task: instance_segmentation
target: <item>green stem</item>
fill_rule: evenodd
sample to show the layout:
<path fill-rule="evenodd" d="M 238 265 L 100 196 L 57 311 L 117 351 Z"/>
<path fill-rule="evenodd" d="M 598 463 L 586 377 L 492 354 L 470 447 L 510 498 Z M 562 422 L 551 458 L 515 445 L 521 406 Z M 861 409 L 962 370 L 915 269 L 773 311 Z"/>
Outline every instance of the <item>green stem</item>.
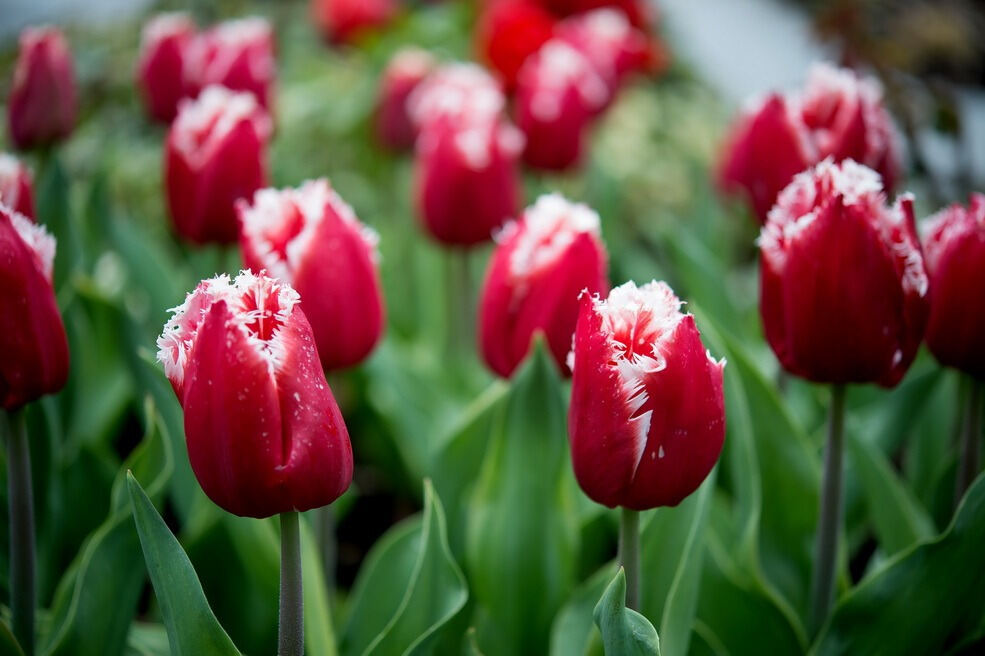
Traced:
<path fill-rule="evenodd" d="M 983 384 L 977 380 L 971 380 L 965 400 L 964 417 L 960 441 L 960 457 L 956 479 L 955 505 L 957 505 L 978 474 L 980 466 L 980 447 L 982 435 L 982 400 Z"/>
<path fill-rule="evenodd" d="M 304 649 L 303 602 L 301 553 L 299 526 L 299 513 L 293 511 L 281 513 L 281 558 L 278 656 L 302 656 Z"/>
<path fill-rule="evenodd" d="M 447 299 L 447 323 L 449 334 L 448 350 L 450 355 L 457 359 L 469 353 L 471 349 L 472 323 L 472 308 L 469 251 L 464 248 L 457 251 L 448 251 L 448 264 L 446 273 Z"/>
<path fill-rule="evenodd" d="M 34 618 L 36 597 L 35 576 L 35 543 L 33 497 L 29 444 L 27 439 L 24 410 L 7 413 L 6 422 L 7 426 L 8 490 L 10 530 L 10 577 L 12 629 L 26 656 L 34 656 Z"/>
<path fill-rule="evenodd" d="M 640 568 L 639 512 L 622 507 L 621 511 L 619 537 L 619 560 L 625 572 L 626 580 L 626 607 L 635 610 L 639 610 Z"/>
<path fill-rule="evenodd" d="M 815 564 L 813 576 L 809 626 L 812 633 L 816 633 L 828 615 L 834 599 L 835 585 L 835 568 L 841 521 L 843 434 L 845 389 L 843 385 L 833 385 L 832 390 L 827 441 L 825 452 L 821 499 L 815 547 Z"/>

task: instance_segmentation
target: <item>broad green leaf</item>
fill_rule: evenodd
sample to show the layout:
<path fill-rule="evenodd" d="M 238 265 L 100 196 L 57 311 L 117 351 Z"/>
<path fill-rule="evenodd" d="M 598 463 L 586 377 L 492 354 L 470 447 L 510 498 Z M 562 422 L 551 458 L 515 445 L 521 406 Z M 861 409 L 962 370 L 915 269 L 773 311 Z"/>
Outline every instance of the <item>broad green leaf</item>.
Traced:
<path fill-rule="evenodd" d="M 152 403 L 146 403 L 146 434 L 142 442 L 123 465 L 112 489 L 110 515 L 87 540 L 60 583 L 56 591 L 47 630 L 42 636 L 40 652 L 46 655 L 79 656 L 113 654 L 121 651 L 145 581 L 145 572 L 133 555 L 140 546 L 131 524 L 124 489 L 126 471 L 131 470 L 148 484 L 149 493 L 159 501 L 168 482 L 173 466 L 164 427 Z"/>
<path fill-rule="evenodd" d="M 198 656 L 239 655 L 238 651 L 215 617 L 205 597 L 197 576 L 187 556 L 133 475 L 128 473 L 127 481 L 136 526 L 147 567 L 164 620 L 172 653 L 177 656 Z"/>
<path fill-rule="evenodd" d="M 961 637 L 951 635 L 966 617 L 969 608 L 981 612 L 981 593 L 985 586 L 985 484 L 985 476 L 980 476 L 965 497 L 948 529 L 936 539 L 918 545 L 899 554 L 866 578 L 840 600 L 811 651 L 816 656 L 840 654 L 875 654 L 892 655 L 941 653 L 946 643 L 959 641 Z"/>
<path fill-rule="evenodd" d="M 467 557 L 469 576 L 477 603 L 487 611 L 498 640 L 508 646 L 509 654 L 544 654 L 547 650 L 551 622 L 573 585 L 577 535 L 577 513 L 564 477 L 569 461 L 561 383 L 553 361 L 547 353 L 542 340 L 538 339 L 531 356 L 514 378 L 511 389 L 493 429 L 480 478 L 468 510 Z M 484 651 L 495 656 L 490 643 L 484 638 L 484 627 L 479 625 L 479 643 Z"/>
<path fill-rule="evenodd" d="M 602 636 L 605 652 L 609 656 L 660 656 L 660 641 L 654 627 L 644 616 L 625 606 L 626 581 L 624 569 L 620 568 L 611 582 L 607 587 L 595 608 L 593 615 Z"/>
<path fill-rule="evenodd" d="M 612 562 L 604 566 L 578 587 L 558 613 L 552 626 L 550 652 L 551 656 L 585 656 L 591 652 L 593 634 L 596 633 L 593 616 L 594 609 L 606 588 L 612 581 L 618 569 L 616 563 Z"/>
<path fill-rule="evenodd" d="M 64 285 L 69 282 L 71 277 L 82 265 L 83 253 L 77 228 L 72 216 L 70 200 L 70 181 L 57 153 L 49 152 L 45 158 L 39 174 L 39 179 L 36 186 L 37 218 L 57 240 L 57 248 L 54 266 L 54 285 L 56 292 L 60 293 Z"/>
<path fill-rule="evenodd" d="M 166 630 L 163 625 L 140 622 L 134 622 L 131 626 L 124 656 L 170 656 L 171 653 Z"/>
<path fill-rule="evenodd" d="M 24 653 L 16 639 L 13 635 L 6 621 L 0 620 L 0 656 L 24 656 Z"/>

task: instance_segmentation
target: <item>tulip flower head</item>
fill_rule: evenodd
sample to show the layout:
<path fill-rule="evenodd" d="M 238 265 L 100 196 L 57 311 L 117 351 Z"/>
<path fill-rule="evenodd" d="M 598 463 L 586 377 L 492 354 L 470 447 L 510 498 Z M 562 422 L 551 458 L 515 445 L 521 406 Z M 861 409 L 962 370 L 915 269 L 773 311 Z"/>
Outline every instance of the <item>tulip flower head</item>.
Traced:
<path fill-rule="evenodd" d="M 620 506 L 636 510 L 676 505 L 700 486 L 719 457 L 725 434 L 723 383 L 724 360 L 716 361 L 704 348 L 692 315 L 680 312 L 681 302 L 665 283 L 653 281 L 638 288 L 632 281 L 613 289 L 606 298 L 586 293 L 581 295 L 579 316 L 570 361 L 573 371 L 572 393 L 568 425 L 574 470 L 579 484 L 590 498 L 609 507 Z"/>
<path fill-rule="evenodd" d="M 205 493 L 220 507 L 239 516 L 264 517 L 289 511 L 303 511 L 332 503 L 351 484 L 352 456 L 347 430 L 319 362 L 311 327 L 300 308 L 298 293 L 286 283 L 243 271 L 234 280 L 225 274 L 203 282 L 176 308 L 158 340 L 158 356 L 183 408 L 185 432 L 191 466 Z"/>
<path fill-rule="evenodd" d="M 15 146 L 22 149 L 49 144 L 67 137 L 74 128 L 77 111 L 77 92 L 73 61 L 66 39 L 60 31 L 54 27 L 24 28 L 20 36 L 18 54 L 8 101 L 8 120 L 10 137 Z"/>
<path fill-rule="evenodd" d="M 189 15 L 184 13 L 164 13 L 154 17 L 143 27 L 137 71 L 137 81 L 147 112 L 153 119 L 169 124 L 177 114 L 179 101 L 187 94 L 184 69 L 186 53 L 197 32 L 195 24 Z"/>
<path fill-rule="evenodd" d="M 578 317 L 579 295 L 585 289 L 592 293 L 605 293 L 608 289 L 606 252 L 600 238 L 600 221 L 597 213 L 584 204 L 571 203 L 558 194 L 543 195 L 515 222 L 508 223 L 498 235 L 498 243 L 483 285 L 479 313 L 480 346 L 486 363 L 496 373 L 506 378 L 510 377 L 528 353 L 535 333 L 543 332 L 556 362 L 563 373 L 570 374 L 566 361 Z"/>
<path fill-rule="evenodd" d="M 476 31 L 476 48 L 481 59 L 489 65 L 498 75 L 507 89 L 513 89 L 517 81 L 517 74 L 527 58 L 535 52 L 552 37 L 557 18 L 534 0 L 493 0 L 486 3 L 478 20 Z"/>
<path fill-rule="evenodd" d="M 272 107 L 273 86 L 276 73 L 273 30 L 267 20 L 259 17 L 247 17 L 221 23 L 197 35 L 187 46 L 184 57 L 184 80 L 187 97 L 196 97 L 209 86 L 218 85 L 239 92 L 248 92 L 254 95 L 261 106 L 269 112 Z"/>
<path fill-rule="evenodd" d="M 761 233 L 761 311 L 766 337 L 782 365 L 793 374 L 815 382 L 836 384 L 873 382 L 889 387 L 897 384 L 912 361 L 923 336 L 928 310 L 928 279 L 916 232 L 911 195 L 902 195 L 892 207 L 887 206 L 879 174 L 849 159 L 837 164 L 829 158 L 796 178 L 781 194 Z"/>
<path fill-rule="evenodd" d="M 183 100 L 178 115 L 170 129 L 165 150 L 165 180 L 170 212 L 176 232 L 193 243 L 235 243 L 239 232 L 235 206 L 236 199 L 251 197 L 256 190 L 265 186 L 267 177 L 266 146 L 271 130 L 270 120 L 252 94 L 233 92 L 223 87 L 209 87 L 195 101 Z"/>
<path fill-rule="evenodd" d="M 16 158 L 9 154 L 0 152 L 0 201 L 13 211 L 33 220 L 35 216 L 33 193 L 33 183 L 30 170 Z"/>
<path fill-rule="evenodd" d="M 311 15 L 321 31 L 326 41 L 337 44 L 354 42 L 368 32 L 389 22 L 397 14 L 398 4 L 393 0 L 311 0 Z"/>
<path fill-rule="evenodd" d="M 53 290 L 52 279 L 56 242 L 43 226 L 36 224 L 0 201 L 0 337 L 0 406 L 5 410 L 14 410 L 44 395 L 59 391 L 67 380 L 69 357 L 66 335 Z"/>
<path fill-rule="evenodd" d="M 982 283 L 985 279 L 985 195 L 973 194 L 968 208 L 955 204 L 927 220 L 924 245 L 930 281 L 930 312 L 926 334 L 927 346 L 942 364 L 956 368 L 980 379 L 985 379 L 985 287 Z"/>
<path fill-rule="evenodd" d="M 351 207 L 342 200 L 325 179 L 307 182 L 296 189 L 263 189 L 254 195 L 252 206 L 241 200 L 238 205 L 241 227 L 240 241 L 245 265 L 256 271 L 265 270 L 278 279 L 291 284 L 303 298 L 301 306 L 312 327 L 322 366 L 329 371 L 356 365 L 367 357 L 381 336 L 384 322 L 384 309 L 378 270 L 378 234 L 359 222 Z"/>
<path fill-rule="evenodd" d="M 421 82 L 428 76 L 435 66 L 434 58 L 426 51 L 415 48 L 407 48 L 396 53 L 388 64 L 381 78 L 376 115 L 376 130 L 380 143 L 394 151 L 413 147 L 418 131 L 412 120 L 408 104 L 408 99 Z"/>

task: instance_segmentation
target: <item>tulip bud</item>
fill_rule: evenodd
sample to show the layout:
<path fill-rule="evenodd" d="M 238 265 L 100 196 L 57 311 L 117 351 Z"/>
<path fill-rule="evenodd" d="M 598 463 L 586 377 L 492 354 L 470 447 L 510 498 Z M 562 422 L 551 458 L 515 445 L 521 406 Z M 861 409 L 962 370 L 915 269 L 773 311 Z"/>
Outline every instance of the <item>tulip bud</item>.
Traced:
<path fill-rule="evenodd" d="M 877 173 L 849 159 L 837 164 L 830 159 L 799 175 L 783 190 L 758 239 L 761 255 L 761 311 L 766 337 L 782 365 L 790 372 L 815 382 L 836 384 L 874 382 L 889 388 L 899 382 L 912 361 L 923 336 L 928 310 L 928 279 L 916 233 L 911 196 L 903 195 L 889 208 Z"/>
<path fill-rule="evenodd" d="M 505 106 L 505 97 L 498 83 L 487 71 L 475 64 L 455 63 L 441 66 L 420 83 L 408 99 L 408 107 L 412 121 L 418 130 L 441 124 L 460 124 L 466 122 L 492 121 L 500 117 Z"/>
<path fill-rule="evenodd" d="M 637 510 L 676 505 L 700 486 L 719 457 L 725 434 L 723 379 L 724 360 L 716 361 L 704 348 L 692 315 L 680 313 L 680 301 L 665 283 L 653 281 L 639 288 L 631 281 L 610 291 L 607 300 L 587 293 L 583 294 L 571 356 L 573 376 L 568 426 L 574 470 L 579 484 L 590 498 L 609 507 L 620 506 Z"/>
<path fill-rule="evenodd" d="M 196 25 L 186 13 L 169 13 L 156 16 L 143 27 L 137 71 L 137 81 L 147 112 L 153 119 L 169 124 L 177 114 L 179 101 L 185 96 L 184 67 L 185 52 L 196 35 Z"/>
<path fill-rule="evenodd" d="M 519 221 L 508 223 L 501 232 L 485 278 L 479 308 L 480 345 L 486 363 L 498 375 L 509 378 L 528 352 L 535 332 L 542 331 L 558 366 L 565 375 L 570 373 L 566 361 L 578 317 L 579 295 L 585 288 L 591 293 L 606 293 L 608 289 L 606 252 L 600 238 L 600 224 L 598 214 L 584 204 L 573 204 L 558 194 L 542 195 L 534 205 L 525 210 Z"/>
<path fill-rule="evenodd" d="M 301 308 L 311 324 L 322 367 L 327 370 L 336 370 L 357 364 L 366 358 L 378 341 L 383 328 L 384 310 L 378 271 L 377 234 L 359 222 L 353 211 L 330 186 L 326 179 L 307 182 L 297 189 L 264 189 L 255 194 L 252 206 L 243 201 L 237 203 L 241 225 L 240 242 L 245 266 L 256 271 L 265 270 L 276 278 L 293 286 L 302 297 Z"/>
<path fill-rule="evenodd" d="M 31 220 L 35 219 L 35 211 L 33 195 L 33 185 L 31 173 L 27 167 L 11 155 L 0 152 L 0 202 L 15 212 L 20 214 Z"/>
<path fill-rule="evenodd" d="M 175 229 L 179 235 L 195 243 L 234 243 L 238 237 L 238 225 L 235 207 L 236 199 L 251 197 L 254 192 L 266 185 L 266 146 L 270 131 L 270 121 L 251 93 L 235 93 L 223 87 L 209 87 L 195 101 L 185 100 L 181 102 L 178 115 L 169 131 L 165 152 L 165 174 L 168 202 Z"/>
<path fill-rule="evenodd" d="M 77 89 L 71 53 L 62 32 L 53 27 L 25 28 L 20 35 L 20 46 L 8 102 L 9 134 L 14 145 L 21 149 L 48 144 L 66 138 L 74 127 L 77 111 Z"/>
<path fill-rule="evenodd" d="M 929 220 L 926 226 L 924 246 L 930 282 L 931 301 L 926 337 L 928 348 L 943 365 L 954 367 L 979 379 L 985 379 L 985 297 L 982 284 L 985 279 L 985 195 L 973 193 L 968 209 L 956 204 L 943 210 Z"/>
<path fill-rule="evenodd" d="M 513 89 L 517 81 L 517 75 L 525 60 L 551 38 L 557 19 L 534 0 L 492 0 L 486 4 L 478 20 L 476 31 L 476 49 L 480 57 L 499 75 L 507 89 Z"/>
<path fill-rule="evenodd" d="M 311 327 L 300 308 L 298 294 L 287 284 L 243 271 L 232 281 L 226 274 L 201 282 L 165 325 L 158 342 L 159 358 L 184 410 L 184 426 L 190 463 L 205 493 L 219 506 L 236 515 L 262 518 L 289 511 L 302 511 L 330 504 L 348 488 L 352 474 L 352 455 L 347 430 L 319 363 Z"/>
<path fill-rule="evenodd" d="M 274 40 L 272 28 L 267 20 L 259 17 L 248 17 L 224 22 L 196 36 L 187 47 L 184 69 L 184 79 L 187 97 L 195 97 L 209 85 L 219 85 L 235 91 L 252 93 L 263 108 L 270 111 L 272 103 L 272 89 L 276 70 L 274 56 Z"/>
<path fill-rule="evenodd" d="M 523 157 L 530 166 L 553 170 L 563 170 L 578 163 L 582 154 L 585 135 L 592 119 L 610 98 L 608 86 L 585 56 L 563 41 L 553 40 L 548 42 L 524 64 L 520 71 L 516 99 L 517 124 L 527 139 Z"/>
<path fill-rule="evenodd" d="M 649 30 L 656 22 L 652 4 L 646 0 L 539 0 L 546 6 L 559 15 L 564 16 L 570 16 L 576 14 L 581 14 L 603 8 L 608 8 L 622 13 L 636 29 Z"/>
<path fill-rule="evenodd" d="M 376 129 L 379 140 L 384 146 L 393 150 L 401 150 L 411 148 L 416 138 L 417 130 L 411 118 L 408 104 L 408 100 L 412 93 L 431 71 L 434 66 L 434 58 L 426 51 L 415 48 L 408 48 L 398 52 L 390 61 L 381 79 L 376 116 Z"/>
<path fill-rule="evenodd" d="M 52 287 L 52 274 L 56 243 L 46 230 L 0 202 L 0 336 L 0 405 L 5 410 L 14 410 L 44 395 L 56 392 L 63 387 L 67 379 L 69 359 L 67 339 Z"/>
<path fill-rule="evenodd" d="M 394 0 L 311 0 L 311 12 L 314 20 L 327 42 L 339 44 L 356 42 L 364 33 L 388 23 L 395 15 L 398 7 Z"/>

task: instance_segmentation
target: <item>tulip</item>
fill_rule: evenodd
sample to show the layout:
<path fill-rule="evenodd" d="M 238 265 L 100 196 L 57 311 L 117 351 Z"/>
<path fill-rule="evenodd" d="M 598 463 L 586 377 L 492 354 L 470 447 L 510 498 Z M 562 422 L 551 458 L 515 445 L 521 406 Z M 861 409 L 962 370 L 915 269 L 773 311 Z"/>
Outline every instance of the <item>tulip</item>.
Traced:
<path fill-rule="evenodd" d="M 736 122 L 726 142 L 718 172 L 719 184 L 724 190 L 746 194 L 759 220 L 764 223 L 779 194 L 799 172 L 829 157 L 837 161 L 852 159 L 879 172 L 884 189 L 892 190 L 900 174 L 899 141 L 888 113 L 882 103 L 881 90 L 874 80 L 861 78 L 852 71 L 819 64 L 812 67 L 804 92 L 797 94 L 771 94 L 761 101 L 751 103 Z"/>
<path fill-rule="evenodd" d="M 53 27 L 25 28 L 20 35 L 20 48 L 14 70 L 13 81 L 8 100 L 8 117 L 10 137 L 15 146 L 21 149 L 49 144 L 67 137 L 74 127 L 77 111 L 77 93 L 73 62 L 67 42 L 61 32 Z"/>
<path fill-rule="evenodd" d="M 605 104 L 610 96 L 606 83 L 583 54 L 563 41 L 553 40 L 548 42 L 524 64 L 520 71 L 516 100 L 517 124 L 527 140 L 523 155 L 526 162 L 533 167 L 555 170 L 562 170 L 577 164 L 581 160 L 586 133 L 592 119 Z"/>
<path fill-rule="evenodd" d="M 636 29 L 649 30 L 654 24 L 656 19 L 651 4 L 645 0 L 538 0 L 544 5 L 560 16 L 568 16 L 585 13 L 594 10 L 605 8 L 618 11 L 624 15 Z"/>
<path fill-rule="evenodd" d="M 551 38 L 557 18 L 533 0 L 493 0 L 486 4 L 479 18 L 476 30 L 476 49 L 480 57 L 499 75 L 507 89 L 513 89 L 517 81 L 517 75 L 525 60 Z"/>
<path fill-rule="evenodd" d="M 185 97 L 184 66 L 185 54 L 196 34 L 196 25 L 186 13 L 168 13 L 158 15 L 149 21 L 143 28 L 137 71 L 137 82 L 148 114 L 153 118 L 164 123 L 170 123 L 177 114 L 179 101 Z"/>
<path fill-rule="evenodd" d="M 377 234 L 359 222 L 353 211 L 330 186 L 326 179 L 307 182 L 297 189 L 264 189 L 255 194 L 252 206 L 241 200 L 238 205 L 241 227 L 240 242 L 245 266 L 256 271 L 266 270 L 270 275 L 293 286 L 302 297 L 301 308 L 311 325 L 322 367 L 330 371 L 353 366 L 367 357 L 378 341 L 383 329 L 384 310 L 378 270 Z"/>
<path fill-rule="evenodd" d="M 257 190 L 265 186 L 267 177 L 266 146 L 270 131 L 270 120 L 251 94 L 233 92 L 221 87 L 209 87 L 197 99 L 181 101 L 178 115 L 170 129 L 165 150 L 165 177 L 168 202 L 174 226 L 179 235 L 195 243 L 235 243 L 239 232 L 235 204 L 237 199 L 250 197 Z"/>
<path fill-rule="evenodd" d="M 270 111 L 272 104 L 272 91 L 276 70 L 274 55 L 274 40 L 272 28 L 266 18 L 250 17 L 224 22 L 196 36 L 186 47 L 184 70 L 185 96 L 195 97 L 210 85 L 223 86 L 231 90 L 252 93 L 263 108 Z"/>
<path fill-rule="evenodd" d="M 411 118 L 408 101 L 412 93 L 434 68 L 434 58 L 426 51 L 415 48 L 408 48 L 400 51 L 391 58 L 381 79 L 376 114 L 376 130 L 380 143 L 393 150 L 401 150 L 411 148 L 416 138 L 417 130 Z"/>
<path fill-rule="evenodd" d="M 408 107 L 412 121 L 418 130 L 443 125 L 456 125 L 468 122 L 494 121 L 502 115 L 506 100 L 500 85 L 487 71 L 478 65 L 465 63 L 454 63 L 440 66 L 421 82 L 408 98 Z"/>
<path fill-rule="evenodd" d="M 0 202 L 15 212 L 20 214 L 29 219 L 35 219 L 35 211 L 33 195 L 33 184 L 30 170 L 13 156 L 5 153 L 0 152 Z"/>
<path fill-rule="evenodd" d="M 484 282 L 479 308 L 480 343 L 483 356 L 490 369 L 504 378 L 509 378 L 529 351 L 535 333 L 543 332 L 555 361 L 564 374 L 571 374 L 566 362 L 578 317 L 580 292 L 586 289 L 592 293 L 606 293 L 608 289 L 606 252 L 600 238 L 599 215 L 586 205 L 571 203 L 558 194 L 543 195 L 515 222 L 507 224 L 501 233 Z"/>
<path fill-rule="evenodd" d="M 364 34 L 389 22 L 397 12 L 398 6 L 394 0 L 311 0 L 311 12 L 315 22 L 321 31 L 326 41 L 333 43 L 351 43 L 356 41 Z"/>

